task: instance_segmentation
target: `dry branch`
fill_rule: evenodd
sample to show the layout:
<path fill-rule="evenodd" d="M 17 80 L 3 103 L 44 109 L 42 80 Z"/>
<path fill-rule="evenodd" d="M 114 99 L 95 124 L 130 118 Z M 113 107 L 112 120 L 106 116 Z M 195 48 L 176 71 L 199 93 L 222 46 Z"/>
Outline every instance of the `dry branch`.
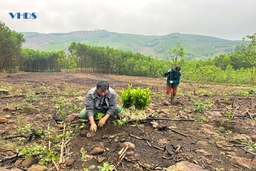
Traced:
<path fill-rule="evenodd" d="M 64 137 L 62 137 L 61 146 L 60 155 L 59 164 L 58 162 L 59 166 L 58 171 L 61 171 L 62 169 L 62 165 L 64 160 L 63 157 L 64 155 L 65 141 Z M 63 130 L 63 136 L 65 133 L 65 125 L 64 123 Z"/>
<path fill-rule="evenodd" d="M 126 152 L 128 148 L 128 146 L 127 146 L 125 147 L 124 147 L 118 152 L 118 156 L 117 163 L 115 167 L 116 168 L 121 162 L 125 156 L 126 154 Z"/>
<path fill-rule="evenodd" d="M 14 156 L 9 156 L 5 157 L 2 159 L 0 159 L 0 163 L 5 161 L 15 159 L 13 158 L 18 158 L 24 155 L 20 154 L 16 153 L 18 154 L 12 155 Z"/>
<path fill-rule="evenodd" d="M 140 128 L 137 124 L 137 127 L 141 132 L 146 133 Z"/>
<path fill-rule="evenodd" d="M 164 149 L 160 147 L 156 146 L 152 144 L 152 148 L 153 147 L 162 151 L 164 151 Z"/>
<path fill-rule="evenodd" d="M 247 114 L 248 114 L 250 118 L 250 119 L 254 120 L 252 114 L 251 114 L 247 111 L 246 115 Z M 256 116 L 255 114 L 254 116 Z"/>
<path fill-rule="evenodd" d="M 136 136 L 132 134 L 129 134 L 130 136 L 140 140 L 143 140 L 143 138 Z"/>
<path fill-rule="evenodd" d="M 256 153 L 251 152 L 241 147 L 238 147 L 248 153 L 253 155 L 256 156 Z"/>
<path fill-rule="evenodd" d="M 189 138 L 189 136 L 180 132 L 170 128 L 167 128 L 173 132 L 183 136 Z"/>
<path fill-rule="evenodd" d="M 161 120 L 176 121 L 196 121 L 193 119 L 176 119 L 168 118 L 154 117 L 148 117 L 148 118 L 137 120 L 130 120 L 126 123 L 140 122 L 144 122 L 154 120 Z"/>
<path fill-rule="evenodd" d="M 166 153 L 171 156 L 172 156 L 172 154 L 168 149 L 166 145 L 164 148 L 164 153 Z"/>
<path fill-rule="evenodd" d="M 232 120 L 235 113 L 239 107 L 238 105 L 235 110 L 234 109 L 234 113 L 233 111 L 232 114 L 231 118 Z"/>
<path fill-rule="evenodd" d="M 153 146 L 146 140 L 146 143 L 151 147 Z"/>
<path fill-rule="evenodd" d="M 135 135 L 131 134 L 128 135 L 137 139 L 142 140 L 150 141 L 150 140 L 145 138 L 139 137 Z"/>

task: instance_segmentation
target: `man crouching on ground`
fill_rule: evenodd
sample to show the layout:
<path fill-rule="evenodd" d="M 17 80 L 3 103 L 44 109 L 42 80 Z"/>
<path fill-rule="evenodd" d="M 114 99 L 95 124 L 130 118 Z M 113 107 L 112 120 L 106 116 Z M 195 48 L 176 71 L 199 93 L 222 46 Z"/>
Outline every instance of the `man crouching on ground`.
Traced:
<path fill-rule="evenodd" d="M 99 127 L 101 127 L 105 124 L 109 117 L 114 118 L 122 111 L 122 107 L 118 105 L 117 104 L 117 96 L 115 90 L 110 87 L 109 88 L 109 83 L 106 81 L 101 81 L 97 83 L 96 87 L 93 88 L 88 91 L 86 95 L 84 103 L 85 103 L 85 107 L 80 113 L 78 117 L 82 119 L 89 119 L 90 125 L 90 129 L 93 133 L 97 131 L 97 126 L 95 122 L 95 118 L 97 118 L 98 113 L 102 113 L 104 115 L 100 120 L 98 124 Z"/>

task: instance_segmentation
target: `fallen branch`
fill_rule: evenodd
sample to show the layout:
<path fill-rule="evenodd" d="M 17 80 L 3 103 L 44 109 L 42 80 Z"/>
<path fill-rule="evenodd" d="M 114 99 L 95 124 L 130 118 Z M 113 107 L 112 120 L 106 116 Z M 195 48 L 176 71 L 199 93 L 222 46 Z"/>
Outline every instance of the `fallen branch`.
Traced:
<path fill-rule="evenodd" d="M 167 159 L 169 160 L 173 158 L 175 156 L 170 156 L 168 157 L 166 156 L 162 156 L 162 158 Z"/>
<path fill-rule="evenodd" d="M 151 147 L 153 146 L 146 140 L 146 143 Z"/>
<path fill-rule="evenodd" d="M 164 151 L 164 149 L 160 147 L 156 146 L 152 144 L 152 148 L 153 147 L 162 151 Z"/>
<path fill-rule="evenodd" d="M 256 116 L 256 114 L 252 114 L 247 111 L 246 112 L 244 115 L 236 115 L 234 116 L 240 118 L 244 118 L 248 117 L 253 120 L 254 120 L 254 119 Z"/>
<path fill-rule="evenodd" d="M 1 138 L 7 140 L 9 139 L 18 138 L 20 137 L 27 138 L 32 134 L 29 134 L 29 136 L 19 135 L 12 135 L 4 137 Z"/>
<path fill-rule="evenodd" d="M 25 97 L 27 95 L 6 95 L 8 96 L 4 96 L 0 97 L 2 99 L 10 98 L 17 97 Z"/>
<path fill-rule="evenodd" d="M 141 132 L 145 133 L 139 126 L 138 124 L 137 127 Z"/>
<path fill-rule="evenodd" d="M 251 152 L 241 147 L 238 147 L 248 153 L 253 155 L 256 156 L 256 153 Z"/>
<path fill-rule="evenodd" d="M 131 120 L 127 121 L 127 123 L 140 122 L 144 122 L 154 120 L 161 120 L 176 121 L 196 121 L 193 119 L 175 119 L 167 118 L 153 117 L 146 117 L 148 118 L 137 120 Z"/>
<path fill-rule="evenodd" d="M 159 164 L 157 163 L 150 167 L 151 170 L 155 170 L 156 166 L 157 168 Z"/>
<path fill-rule="evenodd" d="M 178 152 L 180 150 L 181 146 L 179 145 L 177 145 L 177 149 L 176 147 L 175 152 Z"/>
<path fill-rule="evenodd" d="M 166 153 L 170 156 L 172 156 L 172 154 L 168 149 L 166 145 L 164 148 L 164 152 L 166 155 Z"/>
<path fill-rule="evenodd" d="M 139 162 L 137 163 L 143 168 L 147 170 L 149 170 L 151 169 L 147 167 L 143 164 Z"/>
<path fill-rule="evenodd" d="M 247 114 L 248 114 L 250 118 L 250 119 L 254 120 L 253 117 L 256 116 L 256 115 L 252 116 L 252 114 L 251 114 L 247 111 L 246 115 Z"/>
<path fill-rule="evenodd" d="M 234 113 L 233 111 L 232 114 L 231 118 L 232 120 L 236 111 L 239 107 L 238 105 L 235 110 L 234 109 Z"/>
<path fill-rule="evenodd" d="M 64 155 L 64 151 L 65 141 L 64 137 L 62 137 L 61 144 L 60 157 L 58 165 L 59 165 L 58 171 L 61 171 L 62 169 L 62 165 L 64 162 L 62 161 L 64 161 L 63 157 Z M 65 125 L 64 123 L 63 130 L 63 136 L 65 133 Z"/>
<path fill-rule="evenodd" d="M 162 151 L 164 151 L 164 149 L 162 148 L 149 143 L 150 140 L 146 139 L 147 138 L 142 138 L 132 134 L 129 134 L 130 136 L 140 140 L 145 140 L 147 144 L 151 147 L 153 147 Z"/>
<path fill-rule="evenodd" d="M 173 132 L 183 136 L 189 138 L 189 136 L 180 132 L 170 128 L 167 128 Z"/>
<path fill-rule="evenodd" d="M 130 136 L 140 140 L 144 139 L 143 138 L 136 136 L 132 134 L 129 134 Z"/>
<path fill-rule="evenodd" d="M 137 139 L 142 140 L 150 141 L 150 140 L 145 138 L 139 137 L 135 135 L 131 134 L 128 135 Z"/>
<path fill-rule="evenodd" d="M 0 163 L 5 161 L 15 159 L 13 158 L 18 158 L 24 155 L 20 154 L 16 153 L 18 154 L 12 155 L 14 156 L 9 156 L 5 157 L 2 159 L 0 159 Z"/>
<path fill-rule="evenodd" d="M 50 127 L 49 122 L 47 127 L 48 133 L 48 140 L 49 138 L 48 145 L 48 150 L 52 149 L 51 148 L 50 134 L 49 133 Z"/>
<path fill-rule="evenodd" d="M 126 154 L 126 152 L 128 148 L 128 146 L 125 147 L 124 147 L 118 152 L 118 156 L 117 163 L 114 169 L 116 169 L 116 168 L 121 162 L 122 161 Z"/>

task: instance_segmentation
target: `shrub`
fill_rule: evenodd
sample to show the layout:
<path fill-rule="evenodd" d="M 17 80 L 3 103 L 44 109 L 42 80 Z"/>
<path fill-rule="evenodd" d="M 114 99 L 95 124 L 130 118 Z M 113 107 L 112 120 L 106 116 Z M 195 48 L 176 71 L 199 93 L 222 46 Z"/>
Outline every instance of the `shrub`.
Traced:
<path fill-rule="evenodd" d="M 146 108 L 150 103 L 150 92 L 149 88 L 143 89 L 142 89 L 139 87 L 135 88 L 137 89 L 132 89 L 132 85 L 130 83 L 127 88 L 128 89 L 123 89 L 119 92 L 121 92 L 121 97 L 123 105 L 124 108 L 128 108 L 134 105 L 135 107 L 135 109 L 141 110 L 145 110 Z"/>
<path fill-rule="evenodd" d="M 123 105 L 124 108 L 128 108 L 132 106 L 133 106 L 134 103 L 132 98 L 132 94 L 133 90 L 132 91 L 132 86 L 130 83 L 127 88 L 128 89 L 123 89 L 119 92 L 121 92 L 121 98 Z"/>
<path fill-rule="evenodd" d="M 150 103 L 150 93 L 149 88 L 143 89 L 142 90 L 139 86 L 137 89 L 136 87 L 136 91 L 135 89 L 132 94 L 132 98 L 134 102 L 135 109 L 141 110 L 145 110 L 146 108 Z"/>

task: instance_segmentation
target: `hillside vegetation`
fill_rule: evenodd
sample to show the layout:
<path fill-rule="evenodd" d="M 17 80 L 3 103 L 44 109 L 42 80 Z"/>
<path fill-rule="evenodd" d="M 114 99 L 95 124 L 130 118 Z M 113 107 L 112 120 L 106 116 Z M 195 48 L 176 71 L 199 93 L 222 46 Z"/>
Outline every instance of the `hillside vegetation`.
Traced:
<path fill-rule="evenodd" d="M 64 69 L 69 71 L 76 70 L 80 72 L 86 72 L 111 74 L 137 76 L 154 77 L 162 77 L 164 71 L 166 71 L 171 67 L 178 65 L 182 67 L 183 81 L 188 81 L 204 83 L 248 84 L 252 85 L 256 85 L 255 69 L 256 65 L 255 59 L 256 55 L 256 32 L 252 35 L 248 35 L 242 39 L 248 45 L 236 45 L 233 53 L 221 54 L 212 58 L 196 60 L 188 60 L 185 55 L 188 54 L 189 49 L 184 48 L 181 42 L 176 42 L 175 48 L 168 48 L 168 60 L 159 59 L 151 56 L 147 56 L 141 53 L 135 53 L 131 51 L 117 49 L 109 46 L 89 45 L 86 43 L 82 43 L 75 41 L 69 44 L 68 48 L 64 50 L 57 50 L 53 51 L 39 50 L 23 47 L 25 39 L 22 34 L 10 30 L 4 23 L 0 23 L 0 33 L 4 33 L 0 37 L 0 71 L 5 73 L 8 72 L 17 72 L 21 71 L 32 72 L 58 72 Z M 109 33 L 105 31 L 106 34 L 101 34 L 96 36 L 92 33 L 90 37 L 97 37 L 91 40 L 101 41 L 99 37 L 108 37 Z M 49 38 L 45 40 L 45 47 L 49 42 L 53 42 L 50 33 Z M 25 34 L 31 37 L 37 37 L 35 33 Z M 65 42 L 62 38 L 58 40 Z M 97 33 L 103 33 L 101 30 Z M 192 40 L 188 38 L 186 41 Z"/>
<path fill-rule="evenodd" d="M 26 41 L 23 45 L 23 48 L 27 48 L 46 51 L 54 51 L 63 50 L 67 51 L 68 48 L 71 43 L 74 42 L 86 44 L 94 46 L 108 46 L 112 48 L 128 51 L 137 52 L 150 56 L 160 58 L 167 59 L 169 54 L 169 49 L 175 47 L 177 42 L 180 42 L 186 51 L 185 59 L 201 59 L 210 57 L 214 57 L 220 54 L 232 53 L 237 45 L 247 44 L 248 43 L 241 40 L 234 41 L 217 38 L 208 36 L 187 34 L 173 33 L 167 35 L 161 36 L 151 36 L 128 34 L 123 34 L 119 33 L 109 32 L 105 30 L 96 30 L 94 31 L 78 31 L 67 33 L 55 33 L 47 34 L 32 32 L 23 32 L 24 37 Z"/>

